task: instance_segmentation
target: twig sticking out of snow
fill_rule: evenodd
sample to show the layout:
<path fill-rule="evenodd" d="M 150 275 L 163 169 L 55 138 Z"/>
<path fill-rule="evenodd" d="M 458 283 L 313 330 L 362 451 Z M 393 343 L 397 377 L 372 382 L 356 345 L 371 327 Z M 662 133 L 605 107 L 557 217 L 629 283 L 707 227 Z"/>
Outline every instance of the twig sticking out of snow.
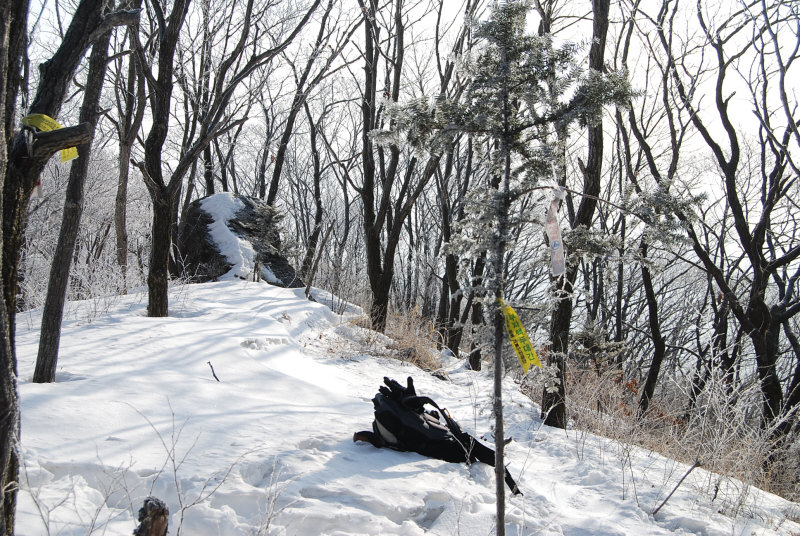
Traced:
<path fill-rule="evenodd" d="M 652 513 L 653 516 L 655 516 L 671 497 L 682 483 L 694 469 L 702 465 L 702 461 L 698 458 L 681 479 L 677 483 L 671 492 L 667 496 L 664 500 Z"/>
<path fill-rule="evenodd" d="M 209 360 L 207 363 L 211 369 L 212 374 L 215 380 L 219 382 L 221 382 L 215 373 L 213 366 Z"/>

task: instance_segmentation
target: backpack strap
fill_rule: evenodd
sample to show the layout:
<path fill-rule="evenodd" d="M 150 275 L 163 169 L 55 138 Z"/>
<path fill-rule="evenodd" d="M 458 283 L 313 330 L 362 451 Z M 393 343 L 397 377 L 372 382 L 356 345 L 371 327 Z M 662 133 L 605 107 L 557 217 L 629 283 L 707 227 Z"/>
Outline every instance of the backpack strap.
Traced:
<path fill-rule="evenodd" d="M 453 435 L 464 450 L 468 463 L 477 459 L 477 460 L 490 466 L 495 467 L 495 451 L 485 445 L 469 434 L 463 431 L 456 421 L 452 418 L 447 410 L 441 408 L 433 400 L 426 396 L 418 396 L 414 395 L 403 398 L 400 402 L 408 409 L 419 412 L 424 404 L 428 404 L 436 408 L 444 418 L 448 428 Z M 504 480 L 514 495 L 523 495 L 506 467 L 504 469 L 505 476 Z"/>

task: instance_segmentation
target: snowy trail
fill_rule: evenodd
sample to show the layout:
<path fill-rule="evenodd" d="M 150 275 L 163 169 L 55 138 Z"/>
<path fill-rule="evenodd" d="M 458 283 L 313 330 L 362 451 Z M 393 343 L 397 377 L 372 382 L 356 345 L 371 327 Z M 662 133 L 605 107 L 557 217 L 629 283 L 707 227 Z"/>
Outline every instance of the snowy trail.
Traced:
<path fill-rule="evenodd" d="M 491 380 L 487 374 L 468 371 L 455 359 L 445 362 L 446 382 L 398 361 L 374 356 L 371 349 L 382 349 L 386 339 L 360 329 L 322 305 L 305 300 L 302 292 L 240 281 L 185 286 L 173 290 L 171 318 L 147 319 L 141 296 L 124 297 L 90 323 L 81 320 L 80 304 L 75 304 L 77 316 L 64 324 L 57 384 L 30 384 L 38 342 L 39 312 L 28 313 L 17 333 L 22 405 L 24 472 L 16 532 L 22 536 L 87 534 L 94 523 L 94 534 L 131 535 L 142 499 L 151 493 L 167 502 L 172 515 L 170 533 L 200 536 L 269 534 L 288 535 L 366 535 L 389 534 L 485 535 L 494 532 L 493 468 L 482 465 L 453 464 L 351 442 L 354 431 L 371 428 L 372 398 L 385 375 L 400 380 L 412 374 L 418 390 L 448 408 L 464 427 L 479 436 L 490 432 Z M 723 515 L 722 499 L 709 500 L 709 474 L 697 469 L 656 518 L 649 514 L 687 468 L 642 450 L 625 449 L 605 439 L 541 427 L 537 406 L 521 394 L 509 379 L 504 392 L 508 434 L 515 438 L 507 447 L 509 467 L 526 496 L 508 498 L 507 534 L 574 535 L 706 534 L 800 534 L 799 506 L 751 489 L 739 517 Z M 630 456 L 628 469 L 619 459 L 622 449 Z"/>

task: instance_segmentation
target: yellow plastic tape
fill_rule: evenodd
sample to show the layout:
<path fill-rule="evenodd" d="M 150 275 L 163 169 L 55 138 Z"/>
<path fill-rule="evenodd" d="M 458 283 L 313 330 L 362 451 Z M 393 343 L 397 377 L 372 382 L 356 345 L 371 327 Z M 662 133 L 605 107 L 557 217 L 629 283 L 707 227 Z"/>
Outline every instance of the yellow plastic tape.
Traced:
<path fill-rule="evenodd" d="M 23 125 L 35 128 L 41 131 L 51 131 L 63 128 L 56 120 L 44 114 L 31 114 L 24 117 L 22 120 Z M 78 157 L 78 153 L 77 146 L 61 150 L 61 161 L 66 162 Z"/>
<path fill-rule="evenodd" d="M 542 366 L 534 348 L 518 316 L 511 306 L 505 304 L 500 300 L 501 309 L 504 315 L 506 328 L 508 332 L 511 344 L 514 348 L 524 372 L 527 374 L 531 364 L 540 367 Z"/>

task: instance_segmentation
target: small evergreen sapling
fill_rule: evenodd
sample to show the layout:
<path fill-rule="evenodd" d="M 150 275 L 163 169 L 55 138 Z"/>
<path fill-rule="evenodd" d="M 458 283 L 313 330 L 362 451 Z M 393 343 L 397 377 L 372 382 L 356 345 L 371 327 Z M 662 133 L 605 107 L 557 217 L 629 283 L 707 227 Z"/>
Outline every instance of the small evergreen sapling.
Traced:
<path fill-rule="evenodd" d="M 473 202 L 463 234 L 469 236 L 469 250 L 486 252 L 489 263 L 484 283 L 486 295 L 493 298 L 486 309 L 493 326 L 494 372 L 494 401 L 497 487 L 497 535 L 504 534 L 505 497 L 503 483 L 504 453 L 501 380 L 503 375 L 502 353 L 505 321 L 496 300 L 504 297 L 504 260 L 510 244 L 510 211 L 514 202 L 551 178 L 556 141 L 554 133 L 574 122 L 584 125 L 595 123 L 606 103 L 625 103 L 631 93 L 624 73 L 585 73 L 578 63 L 579 46 L 569 43 L 556 47 L 550 35 L 529 35 L 526 31 L 527 15 L 531 7 L 529 1 L 492 2 L 488 21 L 474 21 L 475 44 L 461 60 L 461 74 L 469 79 L 468 89 L 458 101 L 443 98 L 421 99 L 391 107 L 394 130 L 372 132 L 377 143 L 406 143 L 419 152 L 441 152 L 460 135 L 470 136 L 487 148 L 488 184 L 481 185 L 471 198 Z"/>

